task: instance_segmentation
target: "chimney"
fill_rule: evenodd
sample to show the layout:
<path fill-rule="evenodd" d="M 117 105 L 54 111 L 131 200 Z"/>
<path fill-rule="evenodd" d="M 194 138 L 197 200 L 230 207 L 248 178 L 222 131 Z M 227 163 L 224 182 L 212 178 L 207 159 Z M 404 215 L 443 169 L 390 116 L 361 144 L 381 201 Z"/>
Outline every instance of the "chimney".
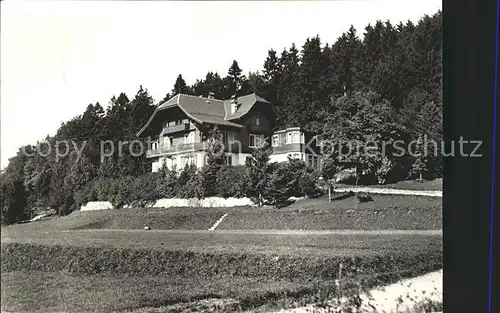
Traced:
<path fill-rule="evenodd" d="M 235 114 L 235 113 L 239 107 L 239 106 L 236 95 L 232 95 L 231 98 L 231 103 L 230 101 L 231 107 L 231 114 Z"/>

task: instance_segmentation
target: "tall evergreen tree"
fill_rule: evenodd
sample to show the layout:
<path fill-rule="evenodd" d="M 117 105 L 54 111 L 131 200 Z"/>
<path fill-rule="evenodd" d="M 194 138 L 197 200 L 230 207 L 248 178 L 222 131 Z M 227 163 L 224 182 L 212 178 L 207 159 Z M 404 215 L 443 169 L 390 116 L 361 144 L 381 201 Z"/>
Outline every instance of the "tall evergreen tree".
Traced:
<path fill-rule="evenodd" d="M 251 157 L 246 159 L 246 165 L 248 181 L 247 195 L 255 201 L 260 207 L 264 204 L 266 192 L 266 188 L 268 187 L 270 176 L 272 172 L 272 166 L 269 162 L 270 155 L 272 154 L 272 148 L 265 140 L 262 145 L 252 151 Z"/>
<path fill-rule="evenodd" d="M 293 43 L 292 46 L 287 50 L 285 49 L 281 54 L 279 62 L 282 69 L 282 73 L 278 90 L 278 104 L 277 108 L 278 114 L 277 126 L 281 128 L 291 126 L 300 126 L 302 111 L 303 113 L 303 102 L 300 82 L 299 79 L 299 60 L 300 62 L 299 52 Z"/>
<path fill-rule="evenodd" d="M 268 51 L 268 55 L 264 63 L 264 68 L 262 77 L 264 82 L 262 90 L 262 95 L 265 99 L 269 99 L 273 103 L 278 103 L 278 90 L 281 85 L 282 68 L 281 67 L 280 61 L 275 50 L 272 49 Z"/>
<path fill-rule="evenodd" d="M 203 184 L 204 194 L 207 196 L 214 196 L 216 193 L 216 182 L 218 173 L 224 165 L 224 148 L 220 131 L 217 126 L 211 131 L 209 136 L 206 154 L 206 165 L 202 168 Z"/>
<path fill-rule="evenodd" d="M 238 64 L 238 62 L 234 59 L 232 64 L 228 71 L 228 73 L 224 80 L 223 79 L 225 88 L 224 97 L 225 99 L 229 99 L 233 95 L 240 96 L 251 92 L 251 87 L 247 80 L 246 76 L 242 74 L 242 71 Z"/>
<path fill-rule="evenodd" d="M 191 94 L 190 89 L 187 85 L 181 74 L 179 74 L 176 79 L 174 86 L 171 92 L 173 95 L 180 94 Z"/>
<path fill-rule="evenodd" d="M 353 92 L 358 84 L 358 68 L 357 68 L 359 56 L 361 51 L 361 42 L 358 37 L 355 28 L 351 25 L 347 33 L 344 33 L 336 42 L 333 46 L 335 67 L 338 73 L 338 77 L 344 94 Z"/>

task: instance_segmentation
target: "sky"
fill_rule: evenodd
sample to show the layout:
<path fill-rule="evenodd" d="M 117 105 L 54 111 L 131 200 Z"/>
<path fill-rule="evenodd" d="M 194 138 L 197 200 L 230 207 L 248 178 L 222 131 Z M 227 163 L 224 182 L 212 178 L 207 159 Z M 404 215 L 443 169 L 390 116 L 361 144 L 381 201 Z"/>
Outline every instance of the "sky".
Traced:
<path fill-rule="evenodd" d="M 1 1 L 1 67 L 0 84 L 1 130 L 0 167 L 5 169 L 9 158 L 14 156 L 20 146 L 43 140 L 48 134 L 53 135 L 62 123 L 82 113 L 88 104 L 98 102 L 105 107 L 112 96 L 124 92 L 132 99 L 141 84 L 158 102 L 172 89 L 177 75 L 181 73 L 188 85 L 204 77 L 208 71 L 217 72 L 224 77 L 233 60 L 237 60 L 244 72 L 261 70 L 269 48 L 279 52 L 295 43 L 299 49 L 308 37 L 319 35 L 323 43 L 331 44 L 353 24 L 361 38 L 366 26 L 380 20 L 388 20 L 395 24 L 409 20 L 416 22 L 425 14 L 432 15 L 442 8 L 440 0 L 417 0 L 281 1 L 198 2 L 178 1 L 32 1 Z"/>

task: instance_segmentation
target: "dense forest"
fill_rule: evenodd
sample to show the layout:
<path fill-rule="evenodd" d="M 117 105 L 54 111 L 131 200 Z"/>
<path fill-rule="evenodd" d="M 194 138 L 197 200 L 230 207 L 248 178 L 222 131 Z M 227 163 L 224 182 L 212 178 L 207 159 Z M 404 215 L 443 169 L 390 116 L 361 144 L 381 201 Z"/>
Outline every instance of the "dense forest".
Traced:
<path fill-rule="evenodd" d="M 415 24 L 410 21 L 393 25 L 388 21 L 379 21 L 365 28 L 362 36 L 352 26 L 333 43 L 323 43 L 319 36 L 308 38 L 300 48 L 293 44 L 282 51 L 269 50 L 261 71 L 244 73 L 236 61 L 228 62 L 229 68 L 225 77 L 215 72 L 208 72 L 205 77 L 188 86 L 180 73 L 172 87 L 161 101 L 154 103 L 146 88 L 141 87 L 131 99 L 124 93 L 112 97 L 107 105 L 90 104 L 82 114 L 62 124 L 55 135 L 47 137 L 43 142 L 20 148 L 16 156 L 11 159 L 1 178 L 2 223 L 13 223 L 29 217 L 34 207 L 52 207 L 60 214 L 67 214 L 78 207 L 83 189 L 99 193 L 98 185 L 109 187 L 112 181 L 119 185 L 135 185 L 139 189 L 157 189 L 149 178 L 151 166 L 143 153 L 141 157 L 133 156 L 127 148 L 121 156 L 117 154 L 101 159 L 101 142 L 106 141 L 137 141 L 135 134 L 145 123 L 155 108 L 177 93 L 207 96 L 208 92 L 214 92 L 216 98 L 229 99 L 233 94 L 240 95 L 254 92 L 277 105 L 278 119 L 276 127 L 300 126 L 317 133 L 326 139 L 362 142 L 373 140 L 389 140 L 417 141 L 415 149 L 422 151 L 427 148 L 425 139 L 442 143 L 441 51 L 442 18 L 439 12 L 431 16 L 425 16 Z M 364 177 L 374 176 L 380 184 L 392 180 L 413 178 L 428 179 L 442 176 L 442 164 L 440 156 L 432 155 L 391 157 L 383 153 L 376 153 L 369 156 L 359 155 L 345 159 L 331 158 L 331 173 L 343 168 L 354 168 Z M 55 142 L 69 141 L 68 145 L 58 145 L 57 152 Z M 115 194 L 123 191 L 116 185 Z M 194 183 L 181 175 L 186 183 Z M 75 153 L 83 147 L 83 154 Z M 197 182 L 203 186 L 202 176 Z M 92 199 L 100 197 L 93 194 Z"/>

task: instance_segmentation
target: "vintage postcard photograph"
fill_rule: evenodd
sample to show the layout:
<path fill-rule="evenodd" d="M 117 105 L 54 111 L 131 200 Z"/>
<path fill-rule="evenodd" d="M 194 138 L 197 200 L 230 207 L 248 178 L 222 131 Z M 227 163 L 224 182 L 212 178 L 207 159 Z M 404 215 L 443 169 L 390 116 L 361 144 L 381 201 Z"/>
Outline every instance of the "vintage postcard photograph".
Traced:
<path fill-rule="evenodd" d="M 476 156 L 480 142 L 465 141 L 444 145 L 442 103 L 442 22 L 441 1 L 372 0 L 372 1 L 5 1 L 1 2 L 1 312 L 106 312 L 151 313 L 174 312 L 234 312 L 443 313 L 442 181 L 444 156 Z"/>

